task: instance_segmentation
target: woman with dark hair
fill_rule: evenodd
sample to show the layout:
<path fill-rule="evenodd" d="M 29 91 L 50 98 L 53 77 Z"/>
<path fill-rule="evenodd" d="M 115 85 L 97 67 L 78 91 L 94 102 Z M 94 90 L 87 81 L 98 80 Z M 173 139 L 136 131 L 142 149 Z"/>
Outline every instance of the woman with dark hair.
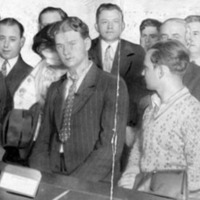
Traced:
<path fill-rule="evenodd" d="M 42 60 L 36 67 L 38 69 L 35 75 L 35 83 L 37 95 L 37 99 L 43 106 L 45 99 L 47 90 L 51 83 L 58 80 L 62 75 L 66 73 L 66 70 L 59 57 L 57 53 L 55 48 L 54 41 L 51 35 L 51 31 L 54 27 L 55 23 L 54 24 L 48 25 L 41 30 L 36 34 L 34 38 L 33 47 L 32 47 L 35 52 L 41 56 Z"/>
<path fill-rule="evenodd" d="M 66 72 L 62 65 L 60 60 L 55 49 L 53 37 L 52 39 L 51 35 L 51 31 L 55 24 L 55 23 L 63 20 L 67 18 L 68 16 L 66 12 L 60 8 L 54 7 L 46 7 L 39 13 L 38 22 L 39 28 L 39 32 L 34 36 L 32 50 L 39 55 L 42 59 L 37 65 L 31 73 L 24 81 L 21 85 L 18 90 L 15 94 L 15 99 L 14 103 L 16 108 L 25 109 L 29 109 L 35 102 L 39 102 L 42 108 L 43 107 L 47 90 L 51 83 L 57 80 Z"/>
<path fill-rule="evenodd" d="M 29 109 L 34 103 L 39 102 L 41 109 L 45 102 L 46 93 L 48 88 L 52 82 L 57 81 L 62 75 L 66 73 L 66 70 L 61 62 L 55 49 L 54 41 L 51 35 L 51 31 L 55 24 L 55 23 L 46 26 L 42 29 L 34 36 L 32 50 L 39 54 L 42 59 L 27 78 L 24 81 L 19 88 L 15 95 L 15 107 L 22 109 Z"/>

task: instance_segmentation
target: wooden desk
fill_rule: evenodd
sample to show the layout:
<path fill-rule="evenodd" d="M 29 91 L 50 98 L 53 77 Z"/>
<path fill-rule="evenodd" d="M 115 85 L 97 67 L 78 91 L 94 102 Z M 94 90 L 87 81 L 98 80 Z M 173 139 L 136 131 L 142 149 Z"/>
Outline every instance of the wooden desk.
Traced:
<path fill-rule="evenodd" d="M 52 200 L 64 192 L 68 190 L 72 190 L 74 192 L 69 192 L 66 196 L 61 199 L 63 200 L 80 200 L 78 199 L 85 200 L 109 200 L 110 188 L 110 184 L 100 183 L 94 183 L 67 176 L 56 174 L 42 173 L 42 178 L 35 200 Z M 114 187 L 114 200 L 130 200 L 128 199 L 135 200 L 170 200 L 168 199 L 159 197 L 141 192 L 137 192 L 130 190 L 122 189 L 124 188 Z M 29 200 L 32 198 L 22 196 L 15 194 L 10 193 L 0 188 L 0 200 Z M 0 161 L 0 170 L 6 165 Z"/>

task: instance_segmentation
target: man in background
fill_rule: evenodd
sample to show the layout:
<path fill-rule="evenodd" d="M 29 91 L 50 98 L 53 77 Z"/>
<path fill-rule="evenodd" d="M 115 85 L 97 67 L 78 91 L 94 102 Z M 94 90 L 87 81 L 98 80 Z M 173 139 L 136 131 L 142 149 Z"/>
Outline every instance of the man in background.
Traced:
<path fill-rule="evenodd" d="M 132 43 L 121 38 L 121 34 L 125 28 L 125 24 L 122 10 L 117 4 L 106 3 L 99 6 L 96 12 L 96 21 L 95 28 L 99 35 L 98 37 L 92 40 L 92 44 L 91 48 L 89 52 L 91 58 L 99 68 L 112 74 L 117 75 L 119 74 L 125 81 L 128 89 L 129 95 L 129 117 L 126 130 L 126 144 L 127 146 L 131 146 L 133 135 L 133 127 L 137 125 L 138 121 L 138 105 L 140 98 L 146 93 L 145 85 L 142 78 L 141 73 L 143 64 L 144 52 L 143 48 L 139 45 Z M 124 151 L 125 151 L 124 155 L 129 154 L 126 145 Z M 126 164 L 126 161 L 122 161 L 122 171 Z"/>
<path fill-rule="evenodd" d="M 148 18 L 148 19 L 143 20 L 140 25 L 140 44 L 144 49 L 146 51 L 154 44 L 159 41 L 159 34 L 161 23 L 161 22 L 155 19 Z"/>
<path fill-rule="evenodd" d="M 2 119 L 4 120 L 9 111 L 13 108 L 13 97 L 20 84 L 31 71 L 32 67 L 25 63 L 21 56 L 20 52 L 25 42 L 24 32 L 24 28 L 22 24 L 13 18 L 5 18 L 0 21 L 0 70 L 4 77 L 6 86 L 7 94 L 5 107 L 3 109 L 3 114 Z M 18 153 L 17 149 L 6 145 L 5 149 L 6 151 L 3 157 L 3 161 L 8 162 L 20 162 Z"/>
<path fill-rule="evenodd" d="M 188 49 L 190 54 L 190 61 L 195 63 L 196 65 L 200 66 L 200 16 L 198 15 L 191 15 L 187 17 L 186 16 L 185 22 L 186 20 L 187 32 L 186 37 Z"/>

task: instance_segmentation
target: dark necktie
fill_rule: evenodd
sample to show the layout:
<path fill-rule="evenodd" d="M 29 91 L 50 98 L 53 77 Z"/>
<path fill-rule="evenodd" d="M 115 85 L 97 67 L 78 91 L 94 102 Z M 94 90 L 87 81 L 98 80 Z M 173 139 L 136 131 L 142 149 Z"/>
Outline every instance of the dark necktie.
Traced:
<path fill-rule="evenodd" d="M 112 51 L 111 53 L 112 50 L 110 44 L 106 49 L 103 63 L 104 69 L 104 71 L 111 72 L 113 60 L 112 55 Z"/>
<path fill-rule="evenodd" d="M 64 106 L 63 118 L 62 123 L 61 129 L 59 134 L 59 138 L 62 143 L 66 142 L 70 136 L 71 132 L 70 134 L 71 117 L 72 110 L 73 106 L 74 97 L 76 89 L 77 78 L 75 77 L 69 77 L 70 80 L 71 78 L 72 83 L 69 89 L 67 98 L 66 99 Z"/>
<path fill-rule="evenodd" d="M 72 83 L 69 89 L 67 98 L 66 99 L 64 106 L 63 117 L 62 122 L 61 129 L 59 133 L 59 138 L 61 142 L 60 151 L 60 171 L 64 173 L 67 173 L 67 168 L 65 164 L 64 146 L 64 144 L 68 139 L 70 137 L 71 131 L 71 117 L 73 105 L 74 97 L 76 89 L 77 77 L 69 78 L 70 80 L 71 78 Z"/>
<path fill-rule="evenodd" d="M 7 66 L 8 62 L 9 61 L 5 60 L 2 65 L 1 67 L 1 71 L 4 77 L 7 75 Z"/>

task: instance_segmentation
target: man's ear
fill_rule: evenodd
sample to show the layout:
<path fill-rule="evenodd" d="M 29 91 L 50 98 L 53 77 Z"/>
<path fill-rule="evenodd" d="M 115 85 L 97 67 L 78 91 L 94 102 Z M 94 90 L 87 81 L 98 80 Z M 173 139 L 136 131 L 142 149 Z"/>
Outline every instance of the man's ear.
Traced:
<path fill-rule="evenodd" d="M 87 52 L 90 48 L 91 46 L 91 40 L 88 36 L 85 40 L 85 44 Z"/>
<path fill-rule="evenodd" d="M 25 39 L 26 40 L 24 36 L 21 38 L 20 45 L 21 49 L 24 45 L 25 43 Z"/>
<path fill-rule="evenodd" d="M 125 26 L 125 22 L 122 22 L 122 31 L 120 32 L 123 32 L 125 28 L 126 24 Z"/>
<path fill-rule="evenodd" d="M 160 65 L 159 68 L 159 78 L 161 78 L 165 75 L 169 73 L 170 70 L 168 69 L 170 68 L 165 65 Z"/>
<path fill-rule="evenodd" d="M 97 23 L 95 23 L 94 28 L 95 26 L 95 30 L 99 33 L 99 28 Z"/>

